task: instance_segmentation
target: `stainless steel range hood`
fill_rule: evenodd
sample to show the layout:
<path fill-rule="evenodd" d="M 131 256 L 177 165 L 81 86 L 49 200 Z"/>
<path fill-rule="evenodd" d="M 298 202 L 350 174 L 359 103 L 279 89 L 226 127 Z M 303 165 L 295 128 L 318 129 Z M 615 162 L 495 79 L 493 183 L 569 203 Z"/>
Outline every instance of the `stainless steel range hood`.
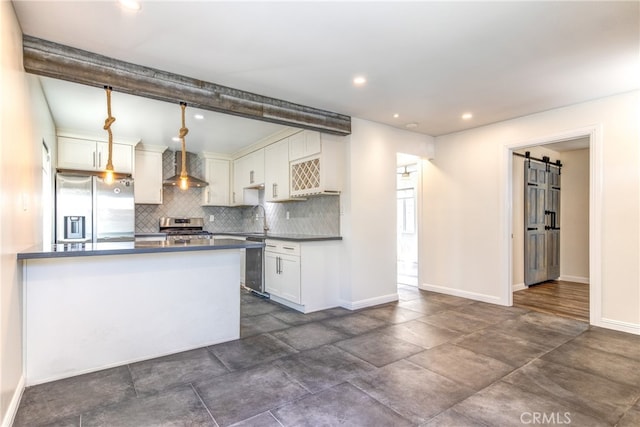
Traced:
<path fill-rule="evenodd" d="M 175 151 L 175 174 L 169 178 L 163 181 L 163 186 L 180 186 L 180 176 L 182 161 L 182 151 Z M 203 187 L 208 186 L 208 183 L 203 180 L 188 174 L 188 188 L 199 188 Z M 191 169 L 189 166 L 189 154 L 191 153 L 186 153 L 187 157 L 187 172 Z"/>

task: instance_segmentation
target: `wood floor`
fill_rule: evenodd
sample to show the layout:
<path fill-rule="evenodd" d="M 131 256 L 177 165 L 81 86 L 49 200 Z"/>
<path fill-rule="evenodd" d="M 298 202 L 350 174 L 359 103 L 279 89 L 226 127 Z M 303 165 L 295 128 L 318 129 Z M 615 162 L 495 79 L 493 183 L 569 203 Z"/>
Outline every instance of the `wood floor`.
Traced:
<path fill-rule="evenodd" d="M 585 284 L 563 281 L 550 281 L 521 290 L 513 293 L 513 306 L 575 319 L 582 321 L 589 322 L 589 285 Z"/>

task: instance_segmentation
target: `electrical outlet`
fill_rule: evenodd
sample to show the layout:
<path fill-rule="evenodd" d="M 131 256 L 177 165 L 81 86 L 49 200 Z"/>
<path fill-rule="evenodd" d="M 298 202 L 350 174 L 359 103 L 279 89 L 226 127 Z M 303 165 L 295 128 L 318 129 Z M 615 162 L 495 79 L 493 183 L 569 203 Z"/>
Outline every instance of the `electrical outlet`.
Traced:
<path fill-rule="evenodd" d="M 289 220 L 290 218 L 290 212 L 288 211 L 286 211 L 286 219 Z"/>
<path fill-rule="evenodd" d="M 214 222 L 215 218 L 215 215 L 210 215 L 209 217 L 209 221 L 212 222 Z"/>

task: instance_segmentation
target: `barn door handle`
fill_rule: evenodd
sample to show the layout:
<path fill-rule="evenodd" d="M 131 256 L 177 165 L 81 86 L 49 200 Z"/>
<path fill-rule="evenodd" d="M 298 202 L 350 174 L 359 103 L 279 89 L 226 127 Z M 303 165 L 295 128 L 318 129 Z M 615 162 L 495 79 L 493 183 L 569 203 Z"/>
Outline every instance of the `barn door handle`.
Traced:
<path fill-rule="evenodd" d="M 529 227 L 528 226 L 527 231 L 537 231 L 537 227 Z"/>

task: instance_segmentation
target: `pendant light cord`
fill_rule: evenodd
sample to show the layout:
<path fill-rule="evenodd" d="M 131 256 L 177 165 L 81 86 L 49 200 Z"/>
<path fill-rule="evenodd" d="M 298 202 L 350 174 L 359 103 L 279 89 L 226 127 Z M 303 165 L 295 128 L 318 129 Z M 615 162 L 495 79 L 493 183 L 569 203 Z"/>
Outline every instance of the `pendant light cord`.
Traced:
<path fill-rule="evenodd" d="M 182 154 L 181 175 L 180 173 L 181 178 L 187 178 L 186 161 L 186 146 L 185 137 L 188 133 L 188 129 L 185 125 L 185 112 L 187 104 L 183 102 L 180 103 L 182 114 L 182 126 L 179 132 L 179 138 L 181 139 L 182 147 Z"/>
<path fill-rule="evenodd" d="M 107 162 L 106 169 L 107 170 L 113 171 L 112 156 L 113 138 L 111 129 L 111 125 L 115 122 L 116 118 L 112 116 L 111 109 L 111 94 L 112 88 L 109 86 L 105 86 L 107 97 L 107 113 L 108 117 L 105 119 L 105 123 L 103 128 L 108 132 L 108 158 Z"/>

